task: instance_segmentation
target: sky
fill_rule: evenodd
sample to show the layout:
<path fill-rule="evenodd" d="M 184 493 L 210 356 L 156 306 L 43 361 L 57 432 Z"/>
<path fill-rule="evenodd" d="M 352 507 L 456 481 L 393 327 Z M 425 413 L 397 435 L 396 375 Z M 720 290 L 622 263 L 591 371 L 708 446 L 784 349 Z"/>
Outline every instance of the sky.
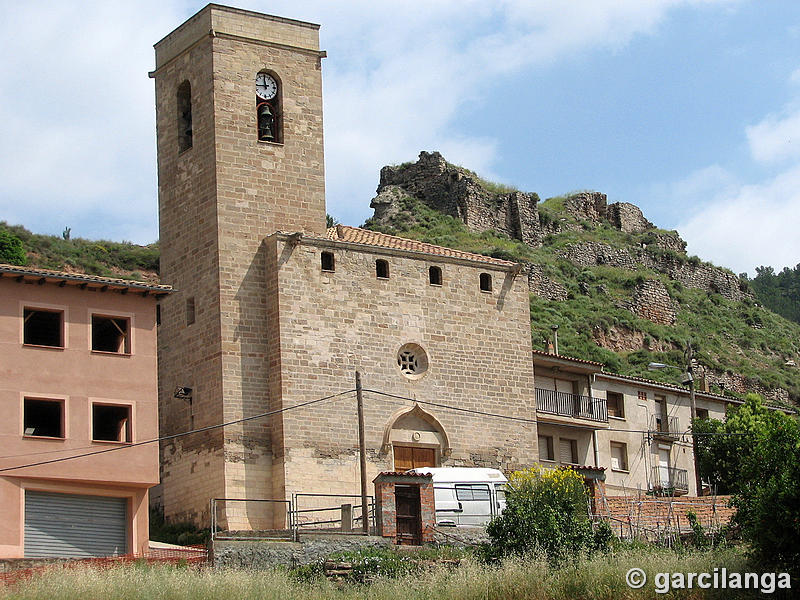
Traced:
<path fill-rule="evenodd" d="M 327 211 L 344 224 L 359 225 L 369 217 L 381 166 L 414 160 L 421 150 L 439 150 L 447 160 L 544 198 L 579 190 L 599 190 L 612 201 L 634 202 L 659 227 L 679 230 L 691 253 L 741 274 L 764 264 L 779 269 L 800 263 L 800 5 L 796 0 L 433 0 L 424 2 L 297 0 L 238 0 L 236 7 L 319 23 L 323 62 Z M 152 45 L 204 6 L 204 2 L 169 0 L 54 2 L 0 0 L 0 82 L 0 220 L 57 236 L 69 226 L 73 237 L 149 243 L 158 238 L 154 84 L 147 74 L 155 65 Z"/>

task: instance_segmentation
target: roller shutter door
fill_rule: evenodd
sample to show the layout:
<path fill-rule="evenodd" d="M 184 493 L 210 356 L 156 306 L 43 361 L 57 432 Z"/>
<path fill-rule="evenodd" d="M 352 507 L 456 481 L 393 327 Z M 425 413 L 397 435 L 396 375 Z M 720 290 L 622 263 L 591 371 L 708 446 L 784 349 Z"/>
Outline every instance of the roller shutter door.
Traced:
<path fill-rule="evenodd" d="M 121 498 L 26 491 L 25 496 L 25 558 L 60 557 L 100 557 L 127 554 L 127 498 Z"/>

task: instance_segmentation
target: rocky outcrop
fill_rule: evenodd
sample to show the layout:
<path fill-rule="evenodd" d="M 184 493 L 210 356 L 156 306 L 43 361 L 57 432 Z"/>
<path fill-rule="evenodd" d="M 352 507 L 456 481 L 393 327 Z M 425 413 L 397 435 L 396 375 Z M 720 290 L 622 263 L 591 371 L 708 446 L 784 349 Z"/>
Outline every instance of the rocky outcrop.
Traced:
<path fill-rule="evenodd" d="M 621 325 L 617 325 L 605 329 L 599 326 L 595 326 L 592 333 L 594 341 L 599 346 L 617 352 L 626 352 L 647 349 L 656 352 L 661 352 L 673 350 L 677 348 L 671 343 L 659 340 L 655 340 L 643 332 L 631 329 Z"/>
<path fill-rule="evenodd" d="M 641 233 L 656 228 L 653 224 L 645 218 L 640 208 L 632 204 L 619 202 L 608 205 L 607 212 L 607 219 L 619 230 L 626 233 Z"/>
<path fill-rule="evenodd" d="M 491 190 L 491 186 L 470 172 L 447 162 L 438 152 L 421 152 L 418 161 L 397 166 L 386 166 L 381 171 L 377 194 L 370 206 L 376 210 L 372 220 L 379 224 L 391 225 L 391 216 L 397 215 L 403 194 L 412 196 L 432 208 L 461 220 L 473 231 L 495 230 L 532 246 L 540 246 L 542 237 L 537 206 L 538 196 L 517 191 L 499 192 Z"/>

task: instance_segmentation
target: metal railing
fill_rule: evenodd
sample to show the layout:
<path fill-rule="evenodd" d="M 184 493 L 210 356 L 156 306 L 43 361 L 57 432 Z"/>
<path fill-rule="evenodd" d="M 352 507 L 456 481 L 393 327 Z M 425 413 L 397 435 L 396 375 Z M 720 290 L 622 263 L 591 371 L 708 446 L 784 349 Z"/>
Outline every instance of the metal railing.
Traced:
<path fill-rule="evenodd" d="M 359 534 L 363 532 L 363 520 L 361 500 L 361 495 L 335 494 L 293 493 L 292 499 L 291 520 L 296 538 L 299 533 Z M 372 532 L 376 529 L 375 516 L 375 502 L 373 496 L 367 496 L 368 504 L 367 509 L 368 531 Z"/>
<path fill-rule="evenodd" d="M 602 422 L 608 422 L 607 404 L 605 398 L 596 398 L 568 393 L 536 388 L 537 411 L 543 413 L 569 417 L 573 417 Z"/>
<path fill-rule="evenodd" d="M 652 483 L 651 487 L 653 491 L 667 491 L 671 490 L 684 492 L 688 492 L 688 471 L 685 469 L 661 466 L 652 466 Z"/>
<path fill-rule="evenodd" d="M 210 502 L 211 516 L 211 540 L 238 540 L 245 539 L 258 540 L 281 539 L 295 539 L 294 531 L 292 502 L 287 500 L 212 498 Z"/>
<path fill-rule="evenodd" d="M 677 416 L 673 416 L 651 415 L 651 430 L 655 436 L 670 439 L 678 439 L 681 433 L 679 427 L 679 420 Z"/>

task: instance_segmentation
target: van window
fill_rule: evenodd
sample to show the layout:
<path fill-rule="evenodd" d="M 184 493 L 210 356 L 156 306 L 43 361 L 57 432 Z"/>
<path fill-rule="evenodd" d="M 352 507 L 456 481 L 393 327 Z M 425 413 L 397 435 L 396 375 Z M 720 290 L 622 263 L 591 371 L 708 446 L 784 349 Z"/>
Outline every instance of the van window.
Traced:
<path fill-rule="evenodd" d="M 456 496 L 459 501 L 489 501 L 489 490 L 487 484 L 455 484 Z"/>

